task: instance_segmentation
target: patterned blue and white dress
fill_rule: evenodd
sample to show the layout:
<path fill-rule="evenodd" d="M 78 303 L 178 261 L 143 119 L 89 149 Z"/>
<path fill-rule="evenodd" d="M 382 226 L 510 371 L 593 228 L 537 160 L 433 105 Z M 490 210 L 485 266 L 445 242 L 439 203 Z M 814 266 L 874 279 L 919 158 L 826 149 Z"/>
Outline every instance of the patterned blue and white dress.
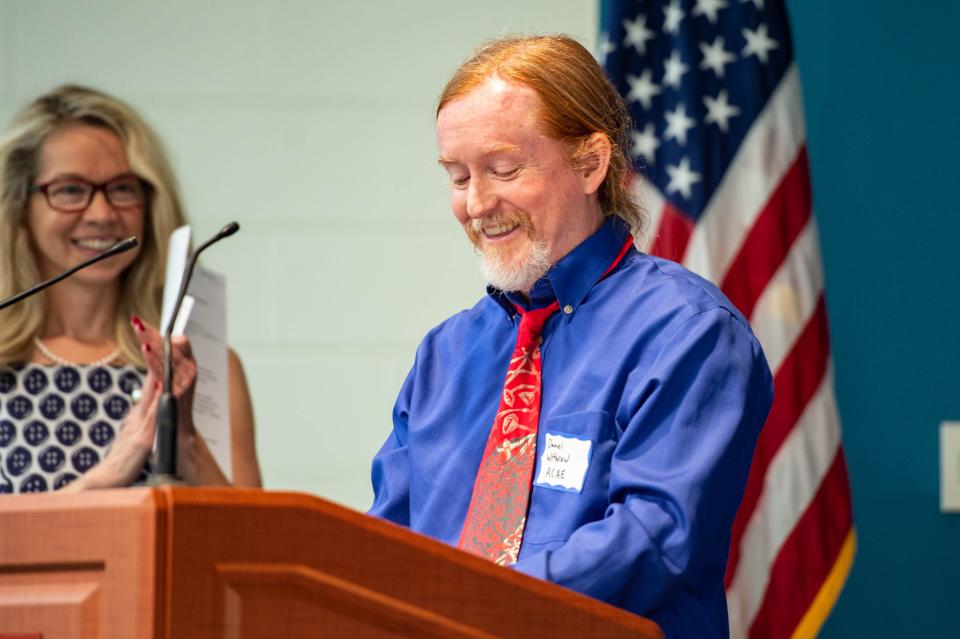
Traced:
<path fill-rule="evenodd" d="M 132 395 L 143 383 L 145 371 L 130 365 L 115 366 L 53 365 L 29 363 L 0 368 L 0 493 L 39 492 L 61 488 L 94 466 L 105 456 L 133 402 Z"/>

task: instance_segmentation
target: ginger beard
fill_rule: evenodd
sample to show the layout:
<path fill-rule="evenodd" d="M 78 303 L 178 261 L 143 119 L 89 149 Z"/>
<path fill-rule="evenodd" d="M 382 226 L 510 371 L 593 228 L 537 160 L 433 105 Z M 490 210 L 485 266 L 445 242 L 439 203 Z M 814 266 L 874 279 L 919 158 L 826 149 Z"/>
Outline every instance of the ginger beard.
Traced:
<path fill-rule="evenodd" d="M 464 226 L 464 230 L 477 251 L 479 268 L 485 281 L 494 287 L 503 291 L 528 293 L 537 280 L 544 276 L 552 265 L 549 259 L 549 249 L 545 242 L 537 237 L 532 221 L 529 215 L 521 211 L 504 211 L 492 216 L 468 221 Z M 519 226 L 520 233 L 509 241 L 503 243 L 488 241 L 484 233 L 484 229 Z"/>

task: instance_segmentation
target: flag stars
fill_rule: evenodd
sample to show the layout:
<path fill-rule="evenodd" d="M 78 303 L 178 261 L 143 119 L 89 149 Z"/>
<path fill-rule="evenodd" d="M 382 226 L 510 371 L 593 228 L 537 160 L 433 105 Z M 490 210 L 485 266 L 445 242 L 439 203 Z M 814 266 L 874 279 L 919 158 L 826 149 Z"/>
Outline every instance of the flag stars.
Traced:
<path fill-rule="evenodd" d="M 680 193 L 683 198 L 687 200 L 691 199 L 693 185 L 701 181 L 701 175 L 691 170 L 689 157 L 684 157 L 678 165 L 669 165 L 665 168 L 669 176 L 669 182 L 666 188 L 666 192 L 668 195 L 676 193 Z"/>
<path fill-rule="evenodd" d="M 735 60 L 736 56 L 724 48 L 724 38 L 718 35 L 713 44 L 709 45 L 702 43 L 699 44 L 703 58 L 700 65 L 700 70 L 710 69 L 714 71 L 718 78 L 723 78 L 725 65 L 729 64 Z"/>
<path fill-rule="evenodd" d="M 626 76 L 627 81 L 630 86 L 630 90 L 627 96 L 627 101 L 639 101 L 645 110 L 650 110 L 652 103 L 652 98 L 662 92 L 662 88 L 652 81 L 652 73 L 648 68 L 638 77 L 631 75 Z"/>
<path fill-rule="evenodd" d="M 706 124 L 716 124 L 723 133 L 727 132 L 729 125 L 729 119 L 739 114 L 741 109 L 729 104 L 727 91 L 722 89 L 716 99 L 705 95 L 704 100 L 707 109 L 707 113 L 704 119 Z"/>
<path fill-rule="evenodd" d="M 641 157 L 650 165 L 654 164 L 656 151 L 660 144 L 660 140 L 656 137 L 654 124 L 650 121 L 641 133 L 635 129 L 632 132 L 633 143 L 632 154 L 635 157 Z"/>
<path fill-rule="evenodd" d="M 680 0 L 672 0 L 664 9 L 664 29 L 668 32 L 675 35 L 678 34 L 680 25 L 684 17 L 684 14 L 680 6 Z"/>
<path fill-rule="evenodd" d="M 678 51 L 673 51 L 668 59 L 664 63 L 664 71 L 663 82 L 668 85 L 679 90 L 681 83 L 683 74 L 689 70 L 689 66 L 683 63 L 681 59 Z"/>
<path fill-rule="evenodd" d="M 639 54 L 643 55 L 646 50 L 646 43 L 655 37 L 654 32 L 646 28 L 646 18 L 642 15 L 638 15 L 634 21 L 624 20 L 623 24 L 626 34 L 624 41 L 625 46 L 634 46 Z"/>
<path fill-rule="evenodd" d="M 754 32 L 748 29 L 743 29 L 742 32 L 746 40 L 746 44 L 741 54 L 745 58 L 755 54 L 760 61 L 765 64 L 768 60 L 768 53 L 773 49 L 778 47 L 777 42 L 769 37 L 767 25 L 762 23 Z"/>
<path fill-rule="evenodd" d="M 687 116 L 684 104 L 680 103 L 677 107 L 675 111 L 665 113 L 667 125 L 664 135 L 664 140 L 676 139 L 680 145 L 685 145 L 687 140 L 687 131 L 695 126 L 695 121 Z"/>
<path fill-rule="evenodd" d="M 705 15 L 711 24 L 715 24 L 718 18 L 718 13 L 721 9 L 725 8 L 729 5 L 726 0 L 697 0 L 696 5 L 691 13 L 695 16 Z"/>

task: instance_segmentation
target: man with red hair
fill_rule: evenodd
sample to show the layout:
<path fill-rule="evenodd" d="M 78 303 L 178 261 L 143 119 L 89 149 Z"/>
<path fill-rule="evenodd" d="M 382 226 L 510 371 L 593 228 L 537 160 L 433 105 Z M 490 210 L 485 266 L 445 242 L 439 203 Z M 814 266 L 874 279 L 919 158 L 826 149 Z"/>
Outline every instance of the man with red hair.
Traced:
<path fill-rule="evenodd" d="M 586 49 L 568 37 L 503 38 L 482 48 L 456 71 L 440 98 L 436 124 L 441 166 L 449 173 L 452 210 L 478 253 L 489 292 L 472 308 L 453 316 L 427 334 L 395 405 L 393 431 L 373 462 L 374 513 L 491 560 L 653 618 L 668 636 L 711 637 L 728 634 L 723 578 L 732 521 L 741 497 L 755 442 L 772 399 L 772 381 L 763 354 L 746 321 L 713 285 L 673 263 L 637 252 L 633 240 L 643 231 L 644 215 L 629 194 L 629 115 L 620 97 Z"/>

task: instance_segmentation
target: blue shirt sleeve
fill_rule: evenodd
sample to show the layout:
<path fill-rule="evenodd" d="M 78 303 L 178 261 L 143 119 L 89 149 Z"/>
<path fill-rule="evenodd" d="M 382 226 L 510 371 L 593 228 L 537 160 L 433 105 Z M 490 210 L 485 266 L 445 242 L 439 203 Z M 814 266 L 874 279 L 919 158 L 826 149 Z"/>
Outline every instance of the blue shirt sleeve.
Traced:
<path fill-rule="evenodd" d="M 582 525 L 555 547 L 521 559 L 515 569 L 632 610 L 652 613 L 688 583 L 694 588 L 701 572 L 716 576 L 718 562 L 725 562 L 730 528 L 741 497 L 756 440 L 772 400 L 772 380 L 760 346 L 743 320 L 720 307 L 693 314 L 668 338 L 650 346 L 661 348 L 651 368 L 633 371 L 627 378 L 616 421 L 622 432 L 611 462 L 608 504 L 604 518 Z"/>
<path fill-rule="evenodd" d="M 403 384 L 393 411 L 393 430 L 373 460 L 371 474 L 375 500 L 368 514 L 386 519 L 405 526 L 410 526 L 410 471 L 407 444 L 408 409 L 413 387 L 416 368 L 416 363 Z"/>

